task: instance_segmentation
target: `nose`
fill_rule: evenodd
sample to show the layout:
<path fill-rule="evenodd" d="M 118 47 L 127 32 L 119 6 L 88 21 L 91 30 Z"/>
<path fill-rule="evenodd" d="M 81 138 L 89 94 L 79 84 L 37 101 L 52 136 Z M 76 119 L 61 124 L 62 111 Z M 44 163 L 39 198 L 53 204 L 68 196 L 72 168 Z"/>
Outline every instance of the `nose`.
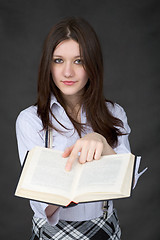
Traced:
<path fill-rule="evenodd" d="M 64 66 L 63 73 L 66 78 L 68 78 L 73 77 L 74 73 L 74 71 L 72 63 L 65 63 Z"/>

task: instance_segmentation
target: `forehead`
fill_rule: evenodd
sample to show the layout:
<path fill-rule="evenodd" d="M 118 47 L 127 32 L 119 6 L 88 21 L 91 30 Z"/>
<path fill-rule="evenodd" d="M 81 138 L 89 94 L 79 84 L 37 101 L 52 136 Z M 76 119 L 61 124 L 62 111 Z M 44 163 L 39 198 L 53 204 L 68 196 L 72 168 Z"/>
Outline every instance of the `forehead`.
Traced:
<path fill-rule="evenodd" d="M 80 54 L 79 44 L 75 41 L 71 39 L 66 39 L 68 40 L 65 40 L 59 43 L 56 47 L 53 53 L 53 55 L 57 55 L 61 56 L 65 55 L 72 56 L 79 56 Z"/>

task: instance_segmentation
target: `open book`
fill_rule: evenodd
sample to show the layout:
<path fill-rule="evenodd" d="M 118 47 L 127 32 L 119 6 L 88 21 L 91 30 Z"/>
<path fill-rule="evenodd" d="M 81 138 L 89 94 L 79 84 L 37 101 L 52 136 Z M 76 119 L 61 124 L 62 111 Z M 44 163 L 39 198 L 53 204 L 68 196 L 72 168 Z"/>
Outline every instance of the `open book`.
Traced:
<path fill-rule="evenodd" d="M 95 160 L 81 165 L 78 160 L 74 162 L 71 171 L 67 172 L 65 169 L 67 158 L 62 158 L 62 152 L 47 148 L 39 147 L 37 146 L 28 152 L 16 190 L 15 195 L 26 198 L 58 205 L 67 206 L 72 202 L 77 203 L 95 201 L 118 198 L 129 197 L 131 192 L 132 179 L 133 173 L 135 156 L 131 153 L 102 156 L 100 160 Z"/>

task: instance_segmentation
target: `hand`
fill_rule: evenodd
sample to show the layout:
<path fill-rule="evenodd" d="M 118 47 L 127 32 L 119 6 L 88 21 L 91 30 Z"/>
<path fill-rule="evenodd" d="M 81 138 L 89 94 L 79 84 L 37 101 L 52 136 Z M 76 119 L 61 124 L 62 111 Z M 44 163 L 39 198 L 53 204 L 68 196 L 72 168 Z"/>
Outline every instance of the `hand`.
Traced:
<path fill-rule="evenodd" d="M 45 211 L 47 218 L 50 218 L 56 211 L 59 207 L 55 205 L 48 205 L 45 210 Z"/>
<path fill-rule="evenodd" d="M 101 135 L 97 133 L 93 132 L 86 135 L 82 138 L 78 139 L 74 145 L 66 149 L 63 154 L 62 157 L 69 157 L 67 161 L 65 169 L 69 172 L 71 168 L 73 163 L 78 157 L 78 153 L 80 152 L 79 161 L 81 163 L 89 162 L 93 160 L 97 160 L 100 159 L 101 155 L 104 155 L 115 154 L 114 150 L 113 150 L 107 142 L 105 138 Z"/>

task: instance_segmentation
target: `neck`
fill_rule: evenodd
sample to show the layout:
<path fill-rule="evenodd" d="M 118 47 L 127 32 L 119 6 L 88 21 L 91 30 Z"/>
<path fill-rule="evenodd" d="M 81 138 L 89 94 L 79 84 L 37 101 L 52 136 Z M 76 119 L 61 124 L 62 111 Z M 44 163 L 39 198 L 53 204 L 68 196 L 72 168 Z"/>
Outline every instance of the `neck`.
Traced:
<path fill-rule="evenodd" d="M 62 95 L 63 99 L 63 100 L 65 103 L 67 113 L 76 121 L 81 122 L 81 94 L 78 95 L 78 94 L 74 95 Z"/>
<path fill-rule="evenodd" d="M 68 106 L 67 104 L 67 112 L 75 121 L 80 122 L 81 122 L 81 107 L 78 103 L 76 106 L 75 104 L 73 108 L 73 106 Z"/>
<path fill-rule="evenodd" d="M 65 96 L 67 95 L 62 95 L 66 106 L 68 111 L 70 112 L 75 111 L 77 112 L 80 108 L 81 106 L 81 96 L 77 96 L 77 95 L 75 96 L 71 95 Z"/>

